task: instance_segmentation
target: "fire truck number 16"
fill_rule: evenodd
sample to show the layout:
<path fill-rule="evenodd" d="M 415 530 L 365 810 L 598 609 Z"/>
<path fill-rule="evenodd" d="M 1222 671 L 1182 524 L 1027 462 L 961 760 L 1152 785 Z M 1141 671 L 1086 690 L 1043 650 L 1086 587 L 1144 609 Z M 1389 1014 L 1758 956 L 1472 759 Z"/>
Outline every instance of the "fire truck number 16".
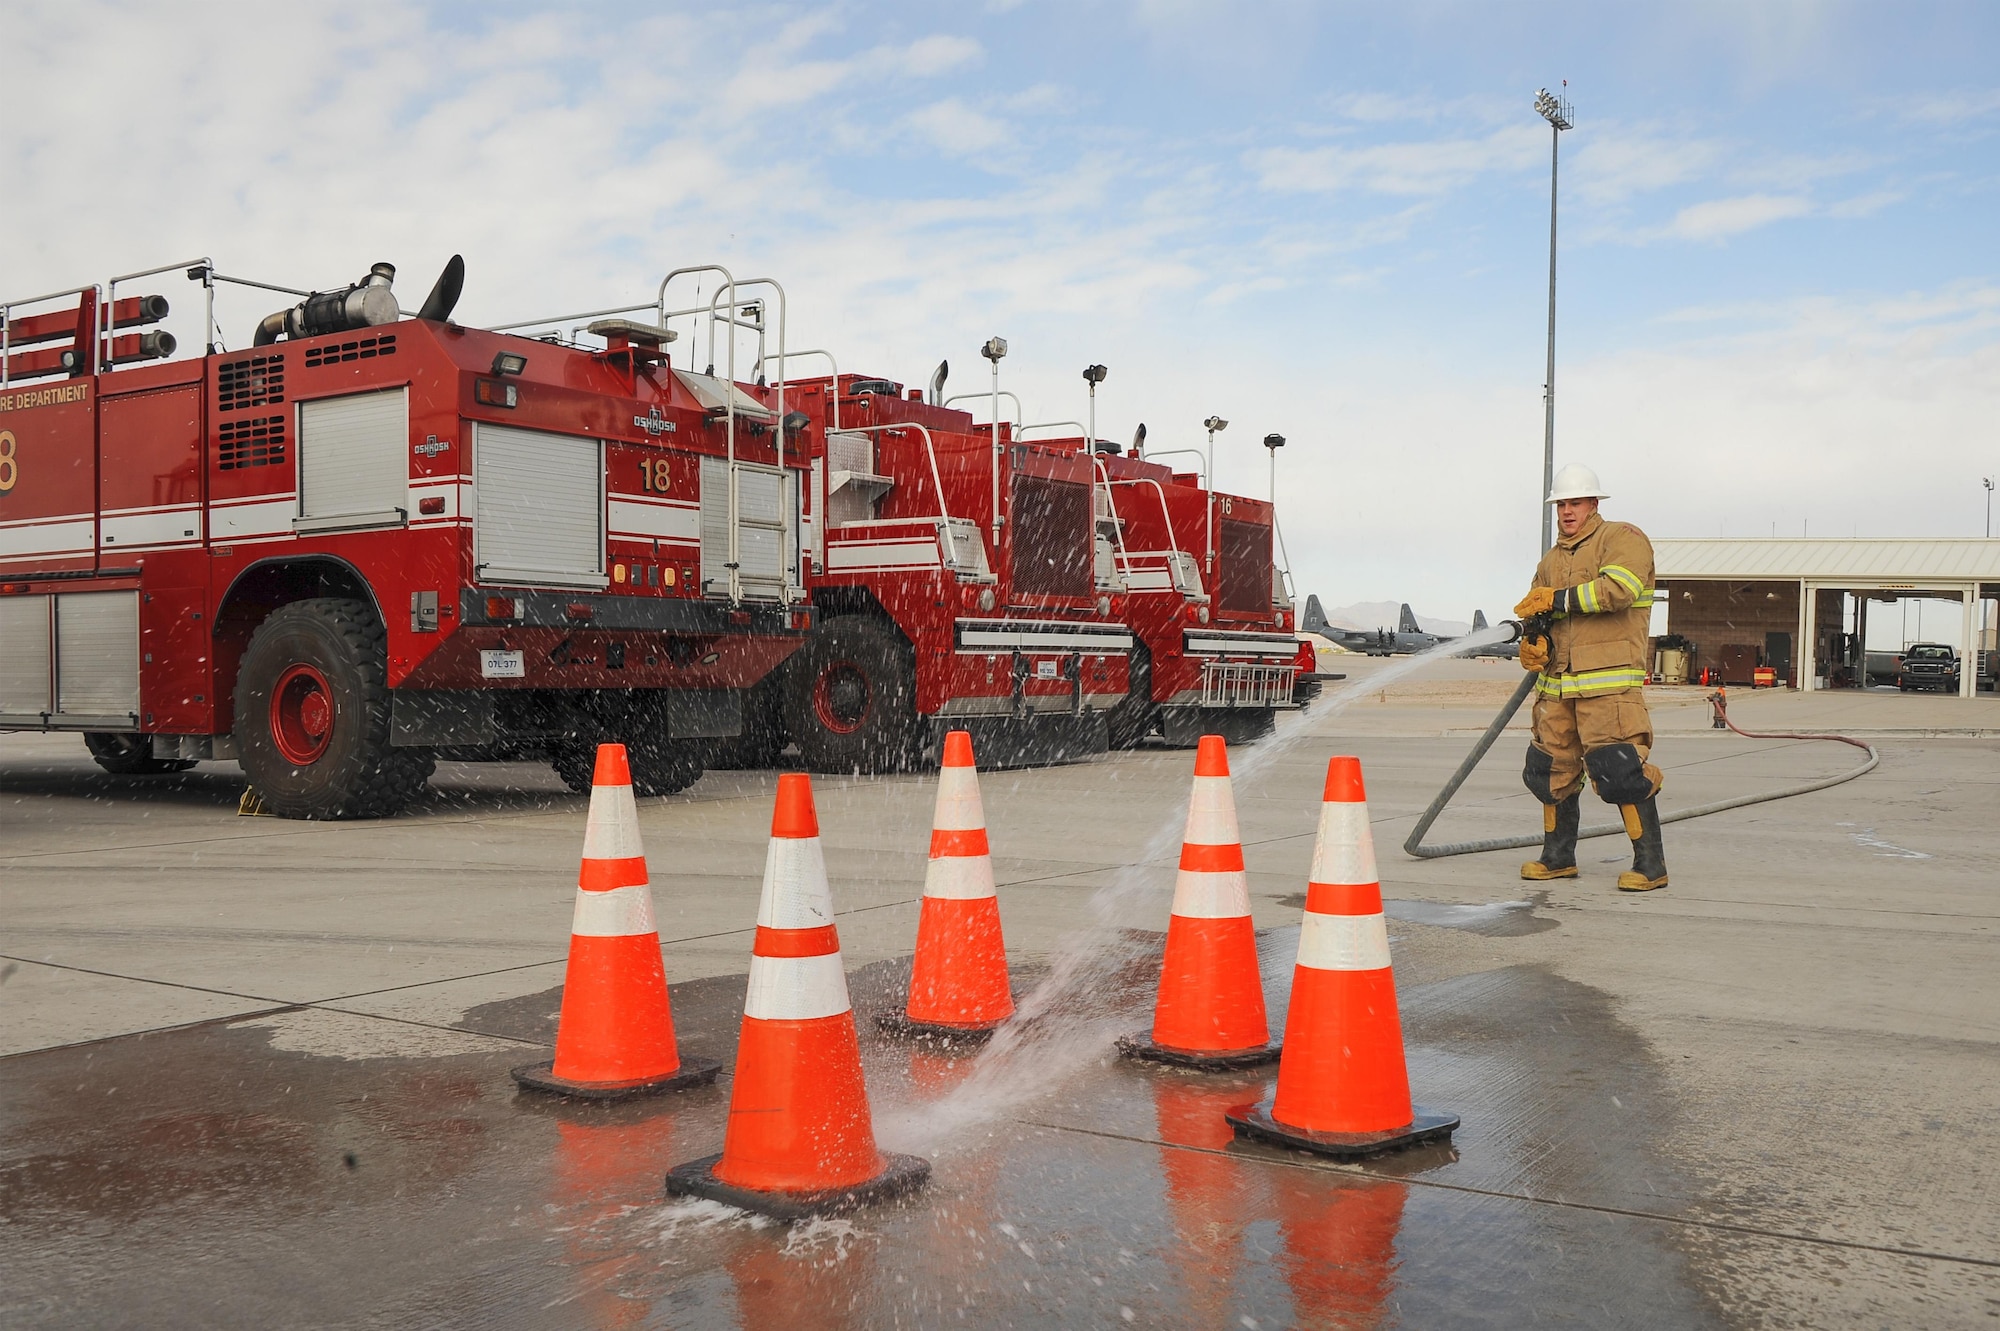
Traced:
<path fill-rule="evenodd" d="M 670 489 L 670 480 L 669 459 L 663 458 L 641 459 L 642 487 L 647 493 L 667 493 Z M 5 485 L 0 485 L 0 489 L 10 488 L 11 480 Z M 1 434 L 0 438 L 8 438 Z"/>
<path fill-rule="evenodd" d="M 19 467 L 16 455 L 17 443 L 15 435 L 10 431 L 0 430 L 0 494 L 4 494 L 14 489 L 18 481 Z"/>

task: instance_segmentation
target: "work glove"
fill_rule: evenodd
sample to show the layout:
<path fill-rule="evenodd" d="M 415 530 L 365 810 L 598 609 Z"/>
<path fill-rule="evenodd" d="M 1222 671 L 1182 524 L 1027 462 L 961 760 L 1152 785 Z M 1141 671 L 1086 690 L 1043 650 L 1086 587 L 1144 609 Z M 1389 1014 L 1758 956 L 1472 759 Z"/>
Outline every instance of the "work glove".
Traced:
<path fill-rule="evenodd" d="M 1546 639 L 1535 638 L 1523 640 L 1520 644 L 1518 652 L 1519 663 L 1525 671 L 1538 672 L 1546 671 L 1549 661 L 1549 647 Z"/>
<path fill-rule="evenodd" d="M 1538 615 L 1548 614 L 1554 609 L 1556 602 L 1556 589 L 1544 587 L 1535 587 L 1514 608 L 1515 618 L 1526 619 Z"/>

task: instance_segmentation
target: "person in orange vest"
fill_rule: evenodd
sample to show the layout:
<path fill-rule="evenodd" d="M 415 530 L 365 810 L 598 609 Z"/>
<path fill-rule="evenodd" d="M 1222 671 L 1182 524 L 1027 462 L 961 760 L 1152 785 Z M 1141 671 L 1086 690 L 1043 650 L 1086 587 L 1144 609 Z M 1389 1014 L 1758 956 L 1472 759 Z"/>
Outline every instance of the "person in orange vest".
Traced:
<path fill-rule="evenodd" d="M 1530 593 L 1514 609 L 1518 617 L 1548 616 L 1551 626 L 1547 638 L 1522 641 L 1519 657 L 1522 668 L 1540 673 L 1524 772 L 1525 785 L 1544 804 L 1544 842 L 1541 857 L 1522 866 L 1521 877 L 1538 881 L 1578 876 L 1575 849 L 1580 819 L 1579 797 L 1586 773 L 1601 798 L 1619 808 L 1634 849 L 1634 867 L 1620 875 L 1617 886 L 1623 891 L 1650 891 L 1668 884 L 1656 797 L 1664 782 L 1660 770 L 1648 761 L 1654 735 L 1643 695 L 1653 593 L 1654 560 L 1650 541 L 1638 527 L 1601 518 L 1598 504 L 1608 497 L 1591 468 L 1570 464 L 1557 473 L 1547 502 L 1555 506 L 1558 539 L 1538 563 Z"/>

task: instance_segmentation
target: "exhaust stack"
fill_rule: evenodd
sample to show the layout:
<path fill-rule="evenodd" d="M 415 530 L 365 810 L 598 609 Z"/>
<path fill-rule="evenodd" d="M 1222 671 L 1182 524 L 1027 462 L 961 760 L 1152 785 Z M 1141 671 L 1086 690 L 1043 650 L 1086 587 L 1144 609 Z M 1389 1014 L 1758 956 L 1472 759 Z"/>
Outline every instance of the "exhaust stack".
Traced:
<path fill-rule="evenodd" d="M 378 261 L 362 281 L 339 290 L 314 293 L 297 306 L 270 314 L 258 324 L 252 345 L 268 346 L 282 337 L 293 339 L 361 329 L 396 322 L 401 314 L 392 286 L 396 271 L 393 264 Z"/>

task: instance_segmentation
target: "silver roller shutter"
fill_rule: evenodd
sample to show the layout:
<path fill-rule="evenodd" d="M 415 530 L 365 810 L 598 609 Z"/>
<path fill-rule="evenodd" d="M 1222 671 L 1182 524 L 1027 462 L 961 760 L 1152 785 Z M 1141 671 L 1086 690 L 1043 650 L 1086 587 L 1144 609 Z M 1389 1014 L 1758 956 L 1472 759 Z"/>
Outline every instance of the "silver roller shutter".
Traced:
<path fill-rule="evenodd" d="M 399 525 L 407 520 L 409 465 L 408 390 L 400 388 L 305 402 L 299 407 L 299 516 L 293 527 L 301 533 Z"/>
<path fill-rule="evenodd" d="M 604 555 L 604 492 L 602 446 L 599 440 L 481 423 L 475 425 L 473 457 L 475 556 L 483 582 L 597 588 L 606 587 Z"/>
<path fill-rule="evenodd" d="M 0 596 L 0 715 L 37 716 L 52 709 L 51 598 L 45 595 Z"/>
<path fill-rule="evenodd" d="M 120 717 L 136 715 L 139 708 L 139 636 L 137 591 L 63 593 L 56 597 L 57 710 L 65 716 Z"/>

